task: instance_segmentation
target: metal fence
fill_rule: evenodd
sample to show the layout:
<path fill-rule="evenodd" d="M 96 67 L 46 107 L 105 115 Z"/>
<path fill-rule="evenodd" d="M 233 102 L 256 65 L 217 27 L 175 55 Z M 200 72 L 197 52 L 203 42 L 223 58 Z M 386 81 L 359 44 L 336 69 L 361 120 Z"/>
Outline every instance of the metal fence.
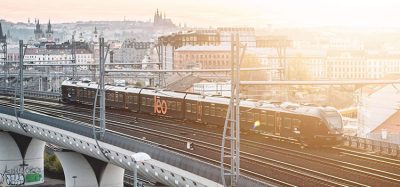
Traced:
<path fill-rule="evenodd" d="M 350 136 L 345 136 L 344 146 L 350 147 L 353 148 L 365 150 L 378 153 L 384 155 L 400 158 L 400 144 L 392 143 L 379 140 L 376 140 L 358 137 Z"/>

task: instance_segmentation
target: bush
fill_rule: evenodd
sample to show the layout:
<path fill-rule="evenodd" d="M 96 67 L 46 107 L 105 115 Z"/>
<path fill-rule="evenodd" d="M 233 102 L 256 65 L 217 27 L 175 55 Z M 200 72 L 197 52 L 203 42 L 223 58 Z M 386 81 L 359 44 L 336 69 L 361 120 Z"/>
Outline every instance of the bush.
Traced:
<path fill-rule="evenodd" d="M 45 152 L 44 159 L 44 164 L 45 174 L 46 176 L 51 178 L 62 179 L 64 180 L 64 175 L 62 166 L 60 162 L 57 158 L 55 154 Z"/>

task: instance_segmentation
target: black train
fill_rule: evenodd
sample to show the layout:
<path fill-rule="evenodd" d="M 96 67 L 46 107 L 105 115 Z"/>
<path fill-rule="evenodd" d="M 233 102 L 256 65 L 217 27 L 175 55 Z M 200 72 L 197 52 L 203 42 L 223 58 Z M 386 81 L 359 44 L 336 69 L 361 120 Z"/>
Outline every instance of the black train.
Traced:
<path fill-rule="evenodd" d="M 288 103 L 283 103 L 279 105 L 263 102 L 245 101 L 241 101 L 241 107 L 240 122 L 242 130 L 249 130 L 258 132 L 297 140 L 306 145 L 331 146 L 340 144 L 343 138 L 343 131 L 342 118 L 340 114 L 335 108 L 329 107 L 304 106 Z M 225 120 L 226 115 L 229 102 L 229 98 L 205 96 L 197 94 L 178 92 L 157 90 L 145 88 L 138 88 L 106 86 L 106 106 L 116 108 L 126 109 L 131 111 L 138 112 L 184 120 L 188 120 L 206 124 L 223 125 Z M 63 81 L 62 88 L 62 100 L 65 102 L 71 102 L 83 104 L 92 105 L 96 94 L 97 84 L 89 82 L 73 81 Z"/>

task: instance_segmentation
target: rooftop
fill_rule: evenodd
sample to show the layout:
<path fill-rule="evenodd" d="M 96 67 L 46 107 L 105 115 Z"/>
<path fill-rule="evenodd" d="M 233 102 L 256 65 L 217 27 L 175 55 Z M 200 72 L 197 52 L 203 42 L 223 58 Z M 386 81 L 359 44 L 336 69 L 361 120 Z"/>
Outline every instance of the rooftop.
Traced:
<path fill-rule="evenodd" d="M 64 55 L 64 54 L 68 55 L 72 53 L 72 50 L 70 49 L 66 49 L 62 48 L 58 49 L 54 49 L 36 48 L 27 48 L 25 54 L 26 55 Z M 87 49 L 76 49 L 76 54 L 89 54 L 92 52 Z"/>
<path fill-rule="evenodd" d="M 400 111 L 398 111 L 391 116 L 379 126 L 373 130 L 373 133 L 380 133 L 383 131 L 381 130 L 386 130 L 387 132 L 392 134 L 396 134 L 400 133 Z"/>
<path fill-rule="evenodd" d="M 184 46 L 179 48 L 174 51 L 179 52 L 185 51 L 186 52 L 192 51 L 194 52 L 205 51 L 224 52 L 229 52 L 231 50 L 230 47 L 231 46 L 191 46 L 187 45 L 189 46 Z"/>

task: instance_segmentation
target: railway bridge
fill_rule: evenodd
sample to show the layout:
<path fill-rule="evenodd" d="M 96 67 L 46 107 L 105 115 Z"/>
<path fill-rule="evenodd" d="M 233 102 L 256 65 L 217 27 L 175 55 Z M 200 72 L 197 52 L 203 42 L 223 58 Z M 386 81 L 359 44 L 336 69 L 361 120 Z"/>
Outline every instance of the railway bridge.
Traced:
<path fill-rule="evenodd" d="M 46 142 L 65 148 L 55 153 L 62 164 L 64 170 L 66 186 L 123 186 L 124 170 L 137 170 L 138 175 L 155 182 L 169 186 L 221 186 L 220 169 L 210 164 L 168 150 L 159 145 L 115 131 L 108 130 L 101 141 L 96 142 L 93 136 L 93 130 L 90 125 L 76 121 L 68 121 L 33 112 L 26 111 L 22 114 L 16 116 L 13 108 L 0 106 L 0 185 L 15 186 L 26 186 L 44 183 L 43 154 Z M 268 184 L 243 176 L 238 184 L 244 186 L 268 186 Z"/>

